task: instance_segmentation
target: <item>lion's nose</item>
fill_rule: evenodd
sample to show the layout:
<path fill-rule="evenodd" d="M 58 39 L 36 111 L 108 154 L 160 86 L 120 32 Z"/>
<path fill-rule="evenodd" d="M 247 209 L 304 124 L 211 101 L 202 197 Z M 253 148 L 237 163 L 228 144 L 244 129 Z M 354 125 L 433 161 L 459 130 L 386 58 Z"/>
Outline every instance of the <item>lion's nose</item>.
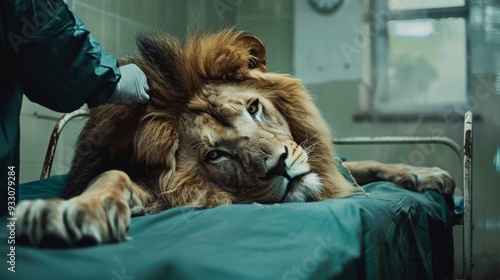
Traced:
<path fill-rule="evenodd" d="M 267 171 L 266 175 L 264 177 L 260 177 L 261 180 L 269 180 L 276 176 L 282 176 L 290 180 L 291 179 L 286 170 L 286 165 L 285 160 L 287 159 L 288 155 L 288 150 L 286 146 L 285 147 L 285 152 L 282 154 L 280 156 L 277 163 L 274 167 Z"/>

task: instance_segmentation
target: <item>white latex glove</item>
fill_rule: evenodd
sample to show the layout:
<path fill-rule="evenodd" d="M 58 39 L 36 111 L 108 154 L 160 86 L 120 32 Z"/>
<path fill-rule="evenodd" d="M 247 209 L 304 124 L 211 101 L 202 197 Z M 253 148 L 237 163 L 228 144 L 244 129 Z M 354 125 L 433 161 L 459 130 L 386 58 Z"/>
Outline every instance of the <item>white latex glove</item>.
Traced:
<path fill-rule="evenodd" d="M 127 104 L 134 103 L 144 103 L 149 100 L 149 96 L 146 92 L 150 90 L 149 89 L 146 76 L 142 70 L 135 64 L 130 64 L 119 67 L 121 74 L 121 78 L 118 82 L 117 86 L 113 94 L 110 98 L 109 103 L 123 103 Z"/>

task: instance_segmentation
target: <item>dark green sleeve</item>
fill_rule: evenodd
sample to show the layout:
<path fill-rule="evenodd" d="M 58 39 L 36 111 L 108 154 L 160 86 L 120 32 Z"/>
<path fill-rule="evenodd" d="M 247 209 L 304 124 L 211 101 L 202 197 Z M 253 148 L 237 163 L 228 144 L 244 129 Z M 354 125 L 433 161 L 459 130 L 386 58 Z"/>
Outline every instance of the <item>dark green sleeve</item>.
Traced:
<path fill-rule="evenodd" d="M 100 45 L 83 24 L 62 0 L 40 0 L 36 1 L 22 0 L 6 0 L 8 9 L 13 11 L 9 18 L 9 30 L 7 37 L 18 59 L 19 71 L 24 94 L 32 101 L 56 111 L 68 112 L 77 109 L 86 103 L 91 107 L 107 102 L 112 94 L 120 77 L 117 60 L 111 55 L 101 50 Z"/>

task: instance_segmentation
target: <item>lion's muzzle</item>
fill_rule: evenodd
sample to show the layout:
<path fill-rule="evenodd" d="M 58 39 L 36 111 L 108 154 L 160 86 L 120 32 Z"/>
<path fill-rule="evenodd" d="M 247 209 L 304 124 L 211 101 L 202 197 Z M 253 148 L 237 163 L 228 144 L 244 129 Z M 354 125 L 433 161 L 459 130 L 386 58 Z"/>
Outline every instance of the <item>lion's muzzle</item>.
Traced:
<path fill-rule="evenodd" d="M 280 156 L 277 163 L 274 167 L 267 171 L 266 175 L 263 177 L 259 177 L 259 179 L 266 181 L 267 181 L 271 179 L 276 176 L 282 176 L 289 180 L 291 180 L 291 178 L 288 173 L 287 173 L 285 160 L 287 159 L 288 155 L 288 149 L 285 145 L 285 152 L 282 154 Z"/>
<path fill-rule="evenodd" d="M 266 181 L 270 180 L 271 179 L 276 176 L 282 176 L 291 182 L 295 180 L 297 180 L 306 175 L 310 173 L 312 171 L 306 171 L 300 174 L 294 174 L 293 177 L 289 174 L 287 170 L 288 170 L 286 161 L 289 155 L 288 149 L 285 145 L 285 153 L 281 154 L 276 165 L 268 171 L 264 177 L 259 177 L 259 179 Z"/>
<path fill-rule="evenodd" d="M 285 152 L 280 155 L 274 167 L 270 168 L 264 176 L 258 178 L 263 181 L 270 181 L 279 177 L 283 177 L 285 184 L 276 184 L 275 186 L 285 187 L 283 195 L 279 202 L 286 202 L 293 193 L 297 191 L 301 193 L 303 188 L 308 188 L 303 184 L 307 181 L 307 176 L 312 173 L 308 167 L 306 153 L 297 145 L 290 145 L 290 148 L 286 144 L 284 147 Z M 292 149 L 292 153 L 290 154 L 289 150 Z M 265 161 L 263 165 L 267 165 Z"/>

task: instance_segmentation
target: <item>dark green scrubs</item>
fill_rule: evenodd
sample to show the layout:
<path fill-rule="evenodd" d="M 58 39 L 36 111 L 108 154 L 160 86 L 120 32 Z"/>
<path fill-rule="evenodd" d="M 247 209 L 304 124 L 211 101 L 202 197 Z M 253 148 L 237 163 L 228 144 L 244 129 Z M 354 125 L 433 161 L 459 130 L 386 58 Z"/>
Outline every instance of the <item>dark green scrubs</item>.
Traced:
<path fill-rule="evenodd" d="M 0 0 L 0 197 L 1 215 L 10 214 L 7 210 L 8 201 L 17 201 L 17 194 L 12 197 L 13 192 L 9 192 L 9 184 L 17 187 L 20 173 L 19 158 L 20 129 L 19 120 L 23 93 L 32 101 L 59 112 L 69 112 L 79 108 L 85 103 L 92 107 L 106 102 L 112 94 L 120 77 L 117 60 L 111 55 L 101 50 L 100 45 L 62 0 Z"/>

